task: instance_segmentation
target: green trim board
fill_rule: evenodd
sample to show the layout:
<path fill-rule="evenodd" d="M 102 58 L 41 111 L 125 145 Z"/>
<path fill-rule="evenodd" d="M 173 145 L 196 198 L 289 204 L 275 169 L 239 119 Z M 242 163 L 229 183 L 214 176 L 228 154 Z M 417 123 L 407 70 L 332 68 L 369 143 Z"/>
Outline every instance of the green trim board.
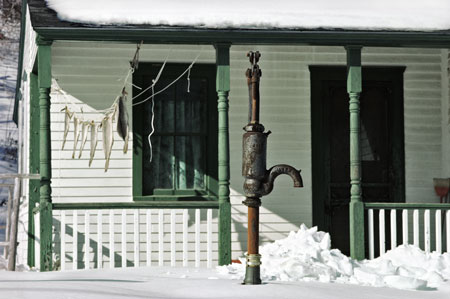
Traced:
<path fill-rule="evenodd" d="M 187 201 L 183 202 L 169 201 L 147 201 L 145 202 L 123 202 L 113 203 L 109 202 L 89 203 L 56 203 L 52 204 L 54 210 L 73 210 L 96 209 L 165 209 L 218 209 L 220 204 L 216 201 Z"/>
<path fill-rule="evenodd" d="M 313 225 L 317 225 L 320 230 L 328 231 L 331 224 L 327 215 L 330 211 L 324 200 L 328 198 L 329 189 L 327 184 L 331 181 L 329 168 L 331 163 L 330 154 L 330 139 L 329 124 L 326 116 L 331 112 L 329 107 L 321 101 L 323 94 L 327 89 L 325 84 L 332 84 L 327 82 L 333 82 L 345 88 L 346 80 L 346 66 L 310 66 L 311 78 L 311 109 L 312 151 L 312 185 L 313 207 Z M 365 81 L 374 82 L 391 82 L 390 90 L 392 99 L 389 111 L 390 127 L 390 141 L 393 149 L 391 159 L 393 183 L 392 198 L 398 202 L 405 202 L 404 136 L 403 93 L 403 74 L 406 67 L 368 67 L 362 66 L 363 89 L 363 95 L 366 85 Z M 380 187 L 376 185 L 363 182 L 361 187 Z M 348 107 L 344 113 L 348 113 Z M 350 187 L 348 183 L 344 187 Z"/>
<path fill-rule="evenodd" d="M 391 203 L 384 203 L 381 202 L 377 203 L 364 203 L 364 208 L 367 209 L 416 209 L 423 210 L 427 209 L 434 210 L 445 210 L 450 209 L 450 204 L 446 203 Z"/>
<path fill-rule="evenodd" d="M 147 137 L 143 123 L 151 117 L 146 113 L 143 105 L 137 105 L 133 107 L 133 198 L 138 201 L 149 200 L 160 200 L 164 199 L 171 200 L 217 200 L 218 190 L 217 157 L 217 111 L 215 107 L 216 96 L 214 83 L 215 71 L 215 66 L 208 64 L 195 64 L 190 71 L 189 77 L 191 81 L 199 79 L 206 83 L 206 102 L 201 105 L 206 105 L 204 111 L 204 120 L 202 124 L 203 129 L 198 133 L 187 134 L 181 133 L 186 138 L 194 138 L 199 137 L 202 141 L 203 150 L 206 154 L 206 157 L 201 157 L 204 168 L 204 187 L 200 188 L 188 189 L 178 188 L 176 182 L 177 181 L 173 181 L 171 187 L 164 188 L 158 187 L 152 188 L 149 193 L 148 187 L 144 188 L 145 181 L 152 178 L 144 178 L 144 148 L 146 148 Z M 137 86 L 144 88 L 148 87 L 151 83 L 153 78 L 156 78 L 163 63 L 141 63 L 133 75 L 133 83 Z M 189 64 L 174 63 L 166 64 L 159 80 L 170 82 L 175 79 L 189 67 Z M 153 136 L 153 141 L 158 136 L 171 136 L 177 138 L 175 133 L 166 133 L 161 126 L 160 131 L 156 131 Z M 151 89 L 134 100 L 135 104 L 151 95 Z M 178 172 L 173 169 L 166 170 L 172 173 L 172 180 L 176 180 L 175 176 Z M 160 84 L 155 86 L 155 92 L 166 86 Z M 133 91 L 134 96 L 141 91 L 134 86 Z M 174 128 L 177 127 L 177 117 L 171 118 L 174 123 Z M 172 109 L 171 111 L 185 114 L 176 109 Z M 174 149 L 174 159 L 178 159 L 176 156 Z M 179 80 L 186 80 L 185 77 Z M 179 109 L 184 109 L 181 105 Z M 154 177 L 158 176 L 155 172 Z M 155 118 L 155 122 L 159 121 Z"/>
<path fill-rule="evenodd" d="M 39 114 L 39 101 L 38 78 L 36 74 L 30 73 L 30 130 L 29 134 L 30 138 L 29 143 L 29 173 L 39 173 L 40 164 L 39 157 L 39 125 L 40 121 Z M 28 264 L 31 268 L 35 266 L 35 229 L 33 213 L 34 207 L 39 203 L 40 199 L 39 189 L 40 189 L 40 180 L 29 180 L 29 193 L 28 216 Z"/>

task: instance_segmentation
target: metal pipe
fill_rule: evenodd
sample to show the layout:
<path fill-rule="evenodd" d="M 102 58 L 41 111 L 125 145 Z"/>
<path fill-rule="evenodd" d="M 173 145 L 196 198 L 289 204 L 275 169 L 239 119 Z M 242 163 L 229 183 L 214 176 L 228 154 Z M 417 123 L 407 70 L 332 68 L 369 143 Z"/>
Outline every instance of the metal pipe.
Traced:
<path fill-rule="evenodd" d="M 270 193 L 273 189 L 273 185 L 277 176 L 284 174 L 290 175 L 294 182 L 294 187 L 303 187 L 300 171 L 291 166 L 284 164 L 277 165 L 267 170 L 266 165 L 267 155 L 266 151 L 267 147 L 267 138 L 271 131 L 265 132 L 264 126 L 259 123 L 259 113 L 260 103 L 259 82 L 262 73 L 257 63 L 261 55 L 259 52 L 249 52 L 247 55 L 252 65 L 246 72 L 247 82 L 249 90 L 249 123 L 244 128 L 245 132 L 243 136 L 243 156 L 242 173 L 245 178 L 244 185 L 244 191 L 247 199 L 242 203 L 248 206 L 248 230 L 246 272 L 243 284 L 261 284 L 260 274 L 261 256 L 259 253 L 259 208 L 261 204 L 261 197 Z"/>

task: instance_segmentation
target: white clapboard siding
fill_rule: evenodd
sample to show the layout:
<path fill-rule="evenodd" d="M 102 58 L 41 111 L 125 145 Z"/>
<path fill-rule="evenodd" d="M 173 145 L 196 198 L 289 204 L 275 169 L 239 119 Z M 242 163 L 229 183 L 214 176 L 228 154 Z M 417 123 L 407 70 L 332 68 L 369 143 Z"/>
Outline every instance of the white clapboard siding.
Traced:
<path fill-rule="evenodd" d="M 289 178 L 282 176 L 278 178 L 273 192 L 263 200 L 261 211 L 261 237 L 262 243 L 285 237 L 302 223 L 312 226 L 311 151 L 310 76 L 308 65 L 345 65 L 346 57 L 344 47 L 300 46 L 260 46 L 244 45 L 231 47 L 230 135 L 230 146 L 233 259 L 242 256 L 246 249 L 246 207 L 241 203 L 243 199 L 241 165 L 242 128 L 247 118 L 248 93 L 244 71 L 250 66 L 246 54 L 250 50 L 258 50 L 263 54 L 260 63 L 263 73 L 261 84 L 261 122 L 273 132 L 268 143 L 268 166 L 281 163 L 290 164 L 302 170 L 304 188 L 294 189 Z M 391 66 L 406 66 L 404 78 L 406 202 L 432 202 L 436 199 L 430 181 L 442 170 L 441 89 L 441 49 L 378 48 L 363 48 L 362 65 Z M 52 98 L 52 148 L 53 198 L 55 202 L 132 201 L 132 150 L 126 154 L 121 153 L 123 142 L 115 133 L 115 141 L 108 172 L 103 172 L 104 162 L 101 141 L 97 147 L 97 152 L 91 168 L 87 167 L 89 140 L 80 160 L 70 160 L 73 143 L 73 132 L 69 132 L 65 151 L 60 150 L 63 128 L 63 118 L 60 108 L 67 104 L 66 99 L 53 93 Z M 77 42 L 55 41 L 52 47 L 52 72 L 62 88 L 82 101 L 78 106 L 84 106 L 87 115 L 93 109 L 106 109 L 121 90 L 117 82 L 125 74 L 136 45 L 104 42 Z M 198 63 L 215 63 L 215 53 L 212 46 L 180 45 L 146 45 L 141 48 L 140 59 L 145 62 L 163 62 L 170 50 L 168 61 L 189 63 L 201 52 Z M 119 250 L 120 238 L 116 238 L 114 242 Z M 132 149 L 132 140 L 128 147 Z M 409 233 L 415 233 L 411 227 Z M 170 225 L 165 231 L 170 232 Z M 141 234 L 146 230 L 141 227 Z"/>
<path fill-rule="evenodd" d="M 183 266 L 210 267 L 217 265 L 218 255 L 217 222 L 212 220 L 217 216 L 217 210 L 207 209 L 141 209 L 90 210 L 62 211 L 54 210 L 54 226 L 55 236 L 61 236 L 55 239 L 55 249 L 58 256 L 65 257 L 60 259 L 61 270 L 89 268 L 143 266 Z M 116 241 L 120 239 L 120 250 L 117 250 Z M 102 240 L 110 240 L 106 243 Z M 110 263 L 113 259 L 116 263 Z M 80 219 L 84 220 L 80 224 Z M 213 237 L 215 231 L 216 238 Z"/>

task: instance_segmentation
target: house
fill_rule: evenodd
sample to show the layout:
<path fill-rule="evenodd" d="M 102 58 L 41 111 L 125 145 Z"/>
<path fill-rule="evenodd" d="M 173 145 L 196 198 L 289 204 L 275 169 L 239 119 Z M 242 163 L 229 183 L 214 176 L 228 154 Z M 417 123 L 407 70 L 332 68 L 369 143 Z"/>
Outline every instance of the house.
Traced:
<path fill-rule="evenodd" d="M 268 141 L 268 165 L 286 163 L 302 169 L 304 188 L 294 189 L 288 176 L 280 176 L 272 193 L 262 199 L 260 233 L 261 244 L 282 238 L 303 223 L 330 232 L 334 246 L 356 258 L 373 257 L 402 242 L 416 243 L 426 250 L 449 251 L 450 204 L 440 204 L 433 188 L 433 177 L 450 177 L 449 65 L 450 27 L 447 2 L 438 0 L 433 10 L 416 3 L 393 8 L 392 16 L 379 6 L 363 8 L 333 17 L 331 1 L 317 1 L 325 7 L 304 13 L 312 18 L 287 13 L 300 5 L 286 1 L 277 7 L 266 1 L 253 13 L 251 1 L 229 15 L 218 8 L 219 18 L 195 1 L 180 7 L 186 17 L 180 24 L 165 6 L 148 11 L 168 19 L 148 23 L 139 11 L 147 11 L 136 6 L 130 19 L 122 15 L 114 3 L 107 4 L 119 19 L 111 24 L 106 8 L 78 1 L 72 6 L 55 1 L 29 0 L 24 18 L 22 65 L 19 71 L 22 91 L 17 100 L 23 103 L 22 171 L 41 174 L 41 180 L 25 182 L 23 193 L 24 229 L 20 236 L 20 260 L 43 270 L 146 265 L 204 265 L 225 264 L 242 256 L 246 250 L 246 208 L 243 204 L 241 165 L 243 126 L 247 124 L 248 93 L 245 71 L 249 66 L 246 54 L 250 49 L 261 52 L 261 122 L 273 132 Z M 99 125 L 122 90 L 124 83 L 130 120 L 129 150 L 124 153 L 124 141 L 114 131 L 114 142 L 107 171 L 102 147 L 103 131 L 96 127 L 99 140 L 93 161 L 89 167 L 89 140 L 79 159 L 80 145 L 76 144 L 72 117 L 64 150 L 65 113 L 67 109 L 81 120 Z M 123 83 L 140 41 L 139 68 Z M 284 5 L 285 18 L 272 12 Z M 198 21 L 194 12 L 203 10 L 202 19 Z M 154 123 L 151 146 L 147 140 Z"/>

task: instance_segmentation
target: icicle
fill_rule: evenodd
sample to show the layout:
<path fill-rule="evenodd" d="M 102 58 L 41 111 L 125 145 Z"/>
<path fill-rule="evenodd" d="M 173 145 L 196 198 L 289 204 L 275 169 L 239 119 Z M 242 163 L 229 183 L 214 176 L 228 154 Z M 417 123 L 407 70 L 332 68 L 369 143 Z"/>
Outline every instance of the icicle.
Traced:
<path fill-rule="evenodd" d="M 88 121 L 84 121 L 82 122 L 81 137 L 81 144 L 78 158 L 80 159 L 82 155 L 82 151 L 83 151 L 87 138 L 87 132 L 89 127 L 89 123 Z"/>
<path fill-rule="evenodd" d="M 67 139 L 68 131 L 69 133 L 70 123 L 70 119 L 71 119 L 73 115 L 74 114 L 70 112 L 67 106 L 60 111 L 65 111 L 65 117 L 64 130 L 62 147 L 61 149 L 63 150 Z"/>
<path fill-rule="evenodd" d="M 90 126 L 89 124 L 91 132 L 90 133 L 90 154 L 89 167 L 91 166 L 95 153 L 96 148 L 97 144 L 98 136 L 98 125 L 93 121 L 91 121 Z"/>
<path fill-rule="evenodd" d="M 77 147 L 79 135 L 78 126 L 79 128 L 80 121 L 75 115 L 74 117 L 74 142 L 72 158 L 73 160 L 75 157 L 75 155 Z"/>

